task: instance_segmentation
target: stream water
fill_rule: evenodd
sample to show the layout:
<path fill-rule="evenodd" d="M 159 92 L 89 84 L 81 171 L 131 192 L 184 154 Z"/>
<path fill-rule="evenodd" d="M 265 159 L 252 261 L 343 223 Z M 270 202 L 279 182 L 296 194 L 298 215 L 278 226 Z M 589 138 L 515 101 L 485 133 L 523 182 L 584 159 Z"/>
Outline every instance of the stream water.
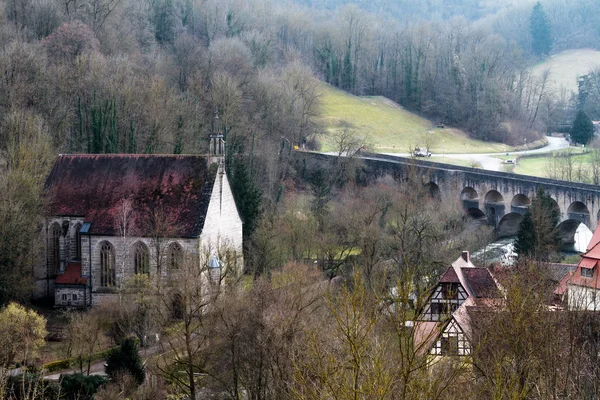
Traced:
<path fill-rule="evenodd" d="M 471 256 L 475 265 L 479 266 L 488 265 L 491 263 L 499 262 L 503 265 L 512 265 L 516 259 L 517 254 L 514 251 L 514 244 L 516 237 L 508 237 L 492 242 L 484 248 L 474 252 Z M 565 244 L 561 250 L 561 255 L 566 256 L 580 254 L 586 251 L 587 247 L 594 233 L 583 223 L 578 226 L 574 236 L 574 243 Z"/>

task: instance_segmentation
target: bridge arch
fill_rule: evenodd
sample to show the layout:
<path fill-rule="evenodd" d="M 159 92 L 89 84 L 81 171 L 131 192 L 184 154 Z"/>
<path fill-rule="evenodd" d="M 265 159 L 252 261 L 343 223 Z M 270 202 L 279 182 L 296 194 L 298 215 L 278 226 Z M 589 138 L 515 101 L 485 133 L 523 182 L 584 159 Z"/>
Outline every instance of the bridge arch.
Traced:
<path fill-rule="evenodd" d="M 505 205 L 503 196 L 499 192 L 495 190 L 491 190 L 486 193 L 484 200 L 484 210 L 486 215 L 488 219 L 488 223 L 493 226 L 497 226 L 498 221 L 504 216 L 505 210 Z"/>
<path fill-rule="evenodd" d="M 514 207 L 526 207 L 530 205 L 531 201 L 528 196 L 527 196 L 523 194 L 518 194 L 513 197 L 513 198 L 511 202 L 511 206 Z"/>
<path fill-rule="evenodd" d="M 568 207 L 567 214 L 567 220 L 575 220 L 583 223 L 590 228 L 590 213 L 588 208 L 583 202 L 579 201 L 575 201 Z"/>
<path fill-rule="evenodd" d="M 463 209 L 469 211 L 469 209 L 474 208 L 479 209 L 479 195 L 476 190 L 472 187 L 465 187 L 460 194 L 460 198 L 462 202 Z"/>
<path fill-rule="evenodd" d="M 486 194 L 484 199 L 485 203 L 504 203 L 504 199 L 503 197 L 498 191 L 494 190 L 489 190 Z"/>
<path fill-rule="evenodd" d="M 467 215 L 473 219 L 473 220 L 477 220 L 481 221 L 482 220 L 486 220 L 487 218 L 485 214 L 481 209 L 474 207 L 467 209 Z"/>
<path fill-rule="evenodd" d="M 517 233 L 520 224 L 523 218 L 523 214 L 516 212 L 512 212 L 503 216 L 500 220 L 498 224 L 497 231 L 497 235 L 499 238 L 504 237 L 515 236 Z"/>
<path fill-rule="evenodd" d="M 516 194 L 513 198 L 511 202 L 511 212 L 517 212 L 515 213 L 525 214 L 528 208 L 531 204 L 531 201 L 528 196 L 527 196 L 523 194 Z"/>
<path fill-rule="evenodd" d="M 471 201 L 475 200 L 479 200 L 479 195 L 475 189 L 471 187 L 465 187 L 462 191 L 460 196 L 461 200 L 471 200 Z"/>
<path fill-rule="evenodd" d="M 441 192 L 439 186 L 434 182 L 431 181 L 427 183 L 426 182 L 425 187 L 431 198 L 438 200 L 441 199 Z"/>
<path fill-rule="evenodd" d="M 563 246 L 563 248 L 568 248 L 572 247 L 575 243 L 575 235 L 579 226 L 581 223 L 581 221 L 573 219 L 568 219 L 561 222 L 557 227 Z"/>

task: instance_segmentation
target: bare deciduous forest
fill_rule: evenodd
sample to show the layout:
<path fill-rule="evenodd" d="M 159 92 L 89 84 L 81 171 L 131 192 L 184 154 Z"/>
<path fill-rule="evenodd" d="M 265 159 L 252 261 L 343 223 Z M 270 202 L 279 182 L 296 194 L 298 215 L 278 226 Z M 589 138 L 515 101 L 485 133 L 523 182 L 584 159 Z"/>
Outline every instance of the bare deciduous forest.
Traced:
<path fill-rule="evenodd" d="M 549 128 L 572 122 L 579 99 L 572 93 L 556 97 L 548 92 L 547 75 L 534 76 L 528 68 L 539 59 L 529 26 L 534 2 L 470 1 L 424 1 L 128 0 L 0 0 L 0 306 L 0 396 L 11 399 L 94 398 L 311 399 L 586 399 L 599 397 L 598 323 L 596 314 L 551 311 L 553 284 L 534 261 L 525 260 L 498 276 L 505 288 L 505 305 L 482 323 L 470 358 L 435 363 L 413 340 L 412 323 L 440 276 L 463 250 L 477 250 L 492 240 L 494 232 L 467 219 L 458 201 L 441 203 L 424 186 L 418 170 L 397 182 L 391 178 L 368 182 L 360 177 L 360 159 L 340 157 L 327 168 L 306 168 L 293 163 L 293 147 L 304 144 L 315 151 L 325 130 L 318 122 L 321 114 L 318 86 L 322 81 L 357 95 L 381 95 L 420 115 L 464 130 L 474 138 L 514 145 L 540 138 Z M 125 368 L 94 386 L 94 392 L 43 382 L 40 351 L 48 344 L 44 318 L 13 303 L 30 304 L 32 266 L 44 256 L 39 234 L 47 208 L 43 182 L 57 153 L 207 154 L 209 134 L 218 131 L 225 135 L 227 171 L 244 227 L 246 272 L 240 276 L 227 275 L 209 291 L 199 280 L 204 271 L 189 265 L 182 269 L 177 305 L 168 290 L 138 277 L 123 287 L 118 305 L 62 315 L 65 335 L 57 352 L 80 372 L 89 374 L 93 356 L 106 349 L 134 336 L 144 352 L 145 383 L 135 382 L 141 365 Z M 564 1 L 550 0 L 542 3 L 552 30 L 553 50 L 600 46 L 600 9 L 594 0 Z M 365 144 L 351 127 L 336 139 L 339 154 L 353 154 Z M 588 76 L 589 94 L 584 108 L 591 115 L 599 115 L 598 69 Z M 31 368 L 18 378 L 8 374 L 23 365 Z M 159 344 L 146 343 L 153 336 L 162 337 Z"/>

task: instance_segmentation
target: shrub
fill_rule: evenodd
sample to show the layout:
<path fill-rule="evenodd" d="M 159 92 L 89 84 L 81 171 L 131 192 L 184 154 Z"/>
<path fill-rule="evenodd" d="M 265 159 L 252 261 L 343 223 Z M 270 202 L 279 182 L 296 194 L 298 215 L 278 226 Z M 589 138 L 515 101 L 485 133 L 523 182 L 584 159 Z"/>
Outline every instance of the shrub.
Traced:
<path fill-rule="evenodd" d="M 77 372 L 76 374 L 61 375 L 61 388 L 65 399 L 93 399 L 94 395 L 100 387 L 108 382 L 108 379 L 102 376 L 94 375 L 86 376 Z"/>
<path fill-rule="evenodd" d="M 128 338 L 123 341 L 119 347 L 111 350 L 107 358 L 106 372 L 110 378 L 115 380 L 124 374 L 130 374 L 139 386 L 145 380 L 145 370 L 139 355 L 138 342 L 135 338 Z"/>
<path fill-rule="evenodd" d="M 4 394 L 6 399 L 22 400 L 33 400 L 54 399 L 59 398 L 60 388 L 56 383 L 44 381 L 41 375 L 36 373 L 26 373 L 21 375 L 10 377 L 6 386 L 6 391 Z"/>
<path fill-rule="evenodd" d="M 70 368 L 72 360 L 73 359 L 63 359 L 65 360 L 60 360 L 51 362 L 44 365 L 43 368 L 46 372 L 53 372 L 63 370 Z"/>

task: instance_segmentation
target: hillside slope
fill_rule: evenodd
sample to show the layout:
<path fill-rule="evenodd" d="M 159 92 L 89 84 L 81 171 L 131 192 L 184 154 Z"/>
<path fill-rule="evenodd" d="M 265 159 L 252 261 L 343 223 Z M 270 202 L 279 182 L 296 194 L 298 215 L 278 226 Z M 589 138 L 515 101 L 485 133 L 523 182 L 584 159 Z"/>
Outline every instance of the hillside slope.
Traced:
<path fill-rule="evenodd" d="M 592 69 L 596 68 L 600 68 L 600 51 L 589 49 L 570 49 L 554 55 L 550 57 L 546 60 L 533 66 L 531 69 L 535 75 L 541 76 L 544 70 L 550 69 L 549 87 L 555 94 L 559 94 L 562 87 L 566 88 L 569 91 L 577 92 L 578 88 L 577 81 L 578 77 L 587 73 Z"/>
<path fill-rule="evenodd" d="M 458 129 L 450 128 L 436 128 L 434 122 L 421 117 L 404 109 L 399 105 L 388 99 L 380 96 L 366 97 L 357 97 L 323 83 L 319 89 L 323 116 L 321 122 L 324 128 L 325 133 L 320 139 L 323 151 L 335 151 L 335 133 L 343 130 L 345 125 L 351 126 L 357 136 L 365 138 L 368 145 L 373 151 L 383 153 L 408 153 L 413 147 L 428 146 L 433 153 L 481 153 L 511 151 L 515 148 L 499 143 L 484 142 L 469 138 L 466 133 Z"/>

